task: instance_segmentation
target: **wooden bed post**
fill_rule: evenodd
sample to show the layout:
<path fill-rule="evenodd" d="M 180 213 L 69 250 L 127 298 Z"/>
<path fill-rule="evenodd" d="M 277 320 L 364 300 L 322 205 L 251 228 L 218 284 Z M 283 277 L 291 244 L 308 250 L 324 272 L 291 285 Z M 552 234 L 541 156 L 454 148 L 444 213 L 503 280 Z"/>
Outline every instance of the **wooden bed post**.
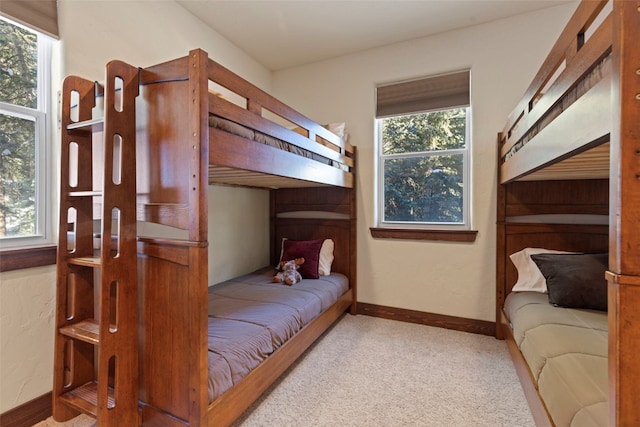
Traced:
<path fill-rule="evenodd" d="M 637 401 L 640 394 L 640 364 L 637 357 L 640 352 L 640 155 L 640 50 L 637 45 L 640 32 L 640 1 L 615 0 L 613 14 L 613 68 L 612 103 L 613 127 L 611 133 L 611 170 L 619 172 L 610 178 L 610 249 L 608 281 L 609 289 L 609 424 L 617 426 L 640 426 L 640 406 Z"/>
<path fill-rule="evenodd" d="M 496 324 L 496 339 L 504 339 L 504 335 L 501 324 L 501 316 L 505 298 L 505 283 L 506 277 L 505 268 L 505 248 L 506 244 L 505 227 L 505 219 L 506 209 L 505 205 L 506 199 L 506 191 L 505 187 L 501 182 L 500 177 L 497 178 L 497 201 L 496 224 L 496 316 L 495 320 Z M 497 140 L 497 147 L 498 165 L 500 165 L 500 151 L 501 143 L 504 138 L 502 132 L 499 132 Z M 498 175 L 501 169 L 498 166 Z"/>

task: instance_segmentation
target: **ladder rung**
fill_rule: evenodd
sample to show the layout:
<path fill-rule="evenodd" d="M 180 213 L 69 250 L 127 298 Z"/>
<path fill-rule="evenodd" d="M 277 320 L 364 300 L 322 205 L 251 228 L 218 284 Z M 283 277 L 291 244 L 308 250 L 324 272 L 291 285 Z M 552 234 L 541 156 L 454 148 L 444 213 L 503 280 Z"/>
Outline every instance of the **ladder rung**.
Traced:
<path fill-rule="evenodd" d="M 67 194 L 71 197 L 85 197 L 102 196 L 102 192 L 98 191 L 72 191 Z"/>
<path fill-rule="evenodd" d="M 94 131 L 102 131 L 104 124 L 104 118 L 97 118 L 99 119 L 94 119 L 83 121 L 78 122 L 67 125 L 67 131 L 74 131 L 78 132 L 83 133 Z"/>
<path fill-rule="evenodd" d="M 77 258 L 70 258 L 67 260 L 69 264 L 71 264 L 90 267 L 95 268 L 100 267 L 101 263 L 101 259 L 98 257 L 79 257 Z"/>
<path fill-rule="evenodd" d="M 93 319 L 89 319 L 77 323 L 60 328 L 60 333 L 61 333 L 72 338 L 78 339 L 91 344 L 98 345 L 99 343 L 99 324 Z"/>
<path fill-rule="evenodd" d="M 67 404 L 80 411 L 93 417 L 97 417 L 98 399 L 98 389 L 97 382 L 91 381 L 70 391 L 60 396 L 60 399 Z M 110 409 L 115 407 L 115 399 L 113 389 L 108 387 L 107 406 Z"/>

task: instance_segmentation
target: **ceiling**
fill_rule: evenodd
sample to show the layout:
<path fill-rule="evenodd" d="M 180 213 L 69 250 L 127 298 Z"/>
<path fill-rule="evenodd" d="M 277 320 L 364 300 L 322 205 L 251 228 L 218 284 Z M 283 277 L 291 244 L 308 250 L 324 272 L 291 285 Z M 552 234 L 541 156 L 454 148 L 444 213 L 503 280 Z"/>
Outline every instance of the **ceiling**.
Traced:
<path fill-rule="evenodd" d="M 567 3 L 575 3 L 577 0 L 177 0 L 182 6 L 270 70 L 277 70 L 314 62 L 346 54 L 488 22 L 523 13 Z"/>

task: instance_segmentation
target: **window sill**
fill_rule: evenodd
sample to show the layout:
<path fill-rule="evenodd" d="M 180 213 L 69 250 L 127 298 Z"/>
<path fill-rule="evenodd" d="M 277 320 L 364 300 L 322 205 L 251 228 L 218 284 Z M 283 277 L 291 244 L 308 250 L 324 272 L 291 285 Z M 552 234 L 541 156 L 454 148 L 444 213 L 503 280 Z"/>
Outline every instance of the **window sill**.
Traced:
<path fill-rule="evenodd" d="M 43 266 L 52 265 L 56 264 L 56 257 L 57 245 L 47 245 L 43 246 L 15 249 L 8 249 L 0 250 L 0 272 L 10 271 Z"/>
<path fill-rule="evenodd" d="M 372 238 L 392 239 L 415 240 L 441 241 L 458 242 L 475 242 L 478 230 L 434 230 L 412 229 L 386 228 L 379 228 L 371 227 L 370 230 Z"/>

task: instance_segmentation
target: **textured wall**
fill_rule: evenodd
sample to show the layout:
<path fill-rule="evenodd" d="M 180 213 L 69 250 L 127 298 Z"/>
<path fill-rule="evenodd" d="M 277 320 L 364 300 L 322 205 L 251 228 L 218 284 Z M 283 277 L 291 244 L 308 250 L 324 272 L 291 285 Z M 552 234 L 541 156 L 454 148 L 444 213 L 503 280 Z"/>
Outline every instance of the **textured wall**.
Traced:
<path fill-rule="evenodd" d="M 570 4 L 476 26 L 362 52 L 275 73 L 273 82 L 275 91 L 287 102 L 299 108 L 308 115 L 324 122 L 346 122 L 352 143 L 358 146 L 358 300 L 368 303 L 461 317 L 491 321 L 495 318 L 495 247 L 496 137 L 506 121 L 507 116 L 527 87 L 575 7 Z M 473 228 L 478 230 L 477 240 L 473 244 L 381 239 L 372 239 L 368 228 L 376 226 L 374 211 L 377 196 L 375 187 L 376 165 L 374 138 L 375 88 L 377 84 L 404 80 L 471 68 L 472 134 L 471 198 Z"/>
<path fill-rule="evenodd" d="M 55 266 L 0 273 L 0 413 L 27 401 L 51 391 L 52 381 L 55 298 Z"/>

